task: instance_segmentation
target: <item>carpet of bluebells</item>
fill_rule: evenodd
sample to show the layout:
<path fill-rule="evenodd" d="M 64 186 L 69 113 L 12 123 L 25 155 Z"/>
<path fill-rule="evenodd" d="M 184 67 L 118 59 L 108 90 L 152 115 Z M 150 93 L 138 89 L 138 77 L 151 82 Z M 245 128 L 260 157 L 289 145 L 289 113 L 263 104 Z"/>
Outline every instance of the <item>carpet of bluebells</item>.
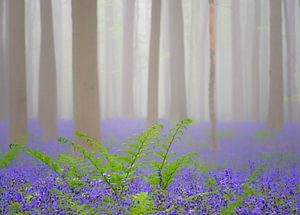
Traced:
<path fill-rule="evenodd" d="M 166 190 L 150 195 L 157 187 L 148 183 L 143 176 L 146 172 L 136 171 L 136 177 L 128 182 L 126 191 L 121 198 L 116 199 L 110 187 L 103 180 L 84 177 L 85 182 L 83 187 L 71 187 L 55 172 L 46 165 L 27 156 L 19 156 L 7 167 L 0 169 L 0 214 L 142 214 L 261 214 L 300 214 L 300 126 L 290 124 L 275 133 L 266 129 L 263 124 L 247 123 L 222 123 L 218 125 L 219 150 L 211 150 L 209 144 L 209 123 L 192 124 L 181 141 L 176 143 L 172 149 L 178 153 L 193 151 L 199 152 L 200 156 L 199 161 L 194 162 L 180 170 Z M 103 142 L 110 146 L 111 150 L 116 151 L 120 148 L 119 144 L 132 134 L 143 130 L 143 120 L 122 120 L 103 121 Z M 35 121 L 30 121 L 29 125 L 31 129 L 28 144 L 42 151 L 46 151 L 54 156 L 57 152 L 69 150 L 54 141 L 44 142 L 41 146 L 41 131 Z M 72 138 L 72 125 L 68 122 L 60 122 L 60 134 Z M 0 122 L 0 141 L 6 142 L 7 122 Z M 8 149 L 3 146 L 0 150 L 4 152 Z"/>

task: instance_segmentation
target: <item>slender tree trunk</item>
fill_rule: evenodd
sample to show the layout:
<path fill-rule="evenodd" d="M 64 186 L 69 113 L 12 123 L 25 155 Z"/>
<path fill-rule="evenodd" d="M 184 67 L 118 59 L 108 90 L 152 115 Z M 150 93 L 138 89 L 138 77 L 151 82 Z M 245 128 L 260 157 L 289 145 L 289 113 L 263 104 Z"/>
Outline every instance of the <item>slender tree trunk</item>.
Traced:
<path fill-rule="evenodd" d="M 0 1 L 0 121 L 3 119 L 6 114 L 5 105 L 7 103 L 5 100 L 5 79 L 4 74 L 5 76 L 4 59 L 4 53 L 5 55 L 4 48 L 4 37 L 3 39 L 4 33 L 4 24 L 3 26 L 4 20 L 4 1 Z"/>
<path fill-rule="evenodd" d="M 27 134 L 27 109 L 26 86 L 26 74 L 25 51 L 25 2 L 20 0 L 9 0 L 8 4 L 9 4 L 9 47 L 9 110 L 9 117 L 10 121 L 9 126 L 9 138 L 10 142 L 18 141 L 18 140 L 26 138 Z"/>
<path fill-rule="evenodd" d="M 40 64 L 39 87 L 39 102 L 38 117 L 41 124 L 43 128 L 43 135 L 46 140 L 52 137 L 56 136 L 57 128 L 57 95 L 56 72 L 55 56 L 54 47 L 53 19 L 52 16 L 52 5 L 51 0 L 40 0 L 41 14 L 41 49 Z"/>
<path fill-rule="evenodd" d="M 298 94 L 297 93 L 297 89 L 296 64 L 296 34 L 295 11 L 293 1 L 284 0 L 284 8 L 285 14 L 284 12 L 286 32 L 287 54 L 287 80 L 286 84 L 287 84 L 287 119 L 290 121 L 296 121 L 297 115 L 296 117 L 297 110 L 297 106 L 299 109 L 299 101 L 293 99 L 294 95 Z"/>
<path fill-rule="evenodd" d="M 158 98 L 159 76 L 159 62 L 160 40 L 160 34 L 161 12 L 161 0 L 157 0 L 152 2 L 151 17 L 151 24 L 150 47 L 149 59 L 148 82 L 148 95 L 147 118 L 147 126 L 149 127 L 156 123 L 158 119 Z"/>
<path fill-rule="evenodd" d="M 260 69 L 259 71 L 260 65 L 260 35 L 259 31 L 260 21 L 260 1 L 254 1 L 255 8 L 254 9 L 254 28 L 252 41 L 253 45 L 252 54 L 252 69 L 253 67 L 252 74 L 252 78 L 251 83 L 252 81 L 252 109 L 251 107 L 252 115 L 252 119 L 256 121 L 259 121 L 260 117 Z"/>
<path fill-rule="evenodd" d="M 198 21 L 203 17 L 207 17 L 208 11 L 206 6 L 202 8 L 201 1 L 197 0 L 192 0 L 192 10 L 191 33 L 191 38 L 189 42 L 190 44 L 191 54 L 190 58 L 191 72 L 188 82 L 190 86 L 190 92 L 188 93 L 190 101 L 196 98 L 197 96 L 196 103 L 193 102 L 194 106 L 190 109 L 195 111 L 192 113 L 199 113 L 199 119 L 204 121 L 205 117 L 205 85 L 205 61 L 206 61 L 205 57 L 207 41 L 208 34 L 202 32 L 207 32 L 208 24 L 207 19 L 203 19 L 201 23 Z M 197 91 L 197 94 L 193 93 Z"/>
<path fill-rule="evenodd" d="M 116 38 L 116 34 L 113 29 L 116 29 L 116 19 L 115 15 L 116 13 L 115 0 L 110 0 L 106 1 L 105 16 L 106 22 L 105 41 L 106 39 L 105 47 L 106 45 L 105 52 L 105 68 L 106 80 L 105 85 L 106 94 L 105 111 L 107 112 L 107 116 L 110 117 L 114 116 L 118 111 L 117 99 L 117 95 L 114 76 L 116 75 L 117 69 L 117 65 L 118 59 L 116 53 L 117 47 Z"/>
<path fill-rule="evenodd" d="M 72 0 L 72 10 L 73 32 L 73 90 L 74 112 L 74 121 L 75 129 L 83 131 L 93 138 L 100 138 L 100 114 L 99 105 L 98 84 L 97 61 L 97 0 L 90 0 L 86 1 L 78 0 Z"/>
<path fill-rule="evenodd" d="M 215 21 L 215 9 L 214 0 L 209 0 L 209 23 L 210 43 L 210 62 L 209 83 L 209 113 L 211 124 L 211 144 L 213 149 L 216 149 L 218 144 L 217 141 L 216 120 L 215 99 L 215 84 L 216 80 L 215 69 Z"/>
<path fill-rule="evenodd" d="M 186 98 L 185 75 L 185 64 L 184 39 L 182 7 L 182 0 L 169 0 L 169 5 L 170 25 L 170 59 L 171 81 L 171 117 L 174 119 L 181 119 L 187 117 L 186 103 L 187 105 Z"/>
<path fill-rule="evenodd" d="M 0 116 L 0 120 L 3 119 L 7 119 L 9 115 L 9 57 L 10 59 L 9 52 L 9 40 L 10 42 L 9 35 L 9 15 L 8 10 L 9 12 L 9 4 L 7 0 L 1 2 L 1 6 L 2 8 L 0 14 L 1 12 L 1 24 L 2 26 L 0 31 L 1 33 L 1 47 L 0 49 L 2 62 L 0 62 L 0 98 Z"/>
<path fill-rule="evenodd" d="M 133 88 L 133 78 L 134 62 L 133 58 L 134 50 L 134 24 L 135 4 L 135 0 L 123 0 L 124 7 L 123 14 L 123 66 L 122 89 L 122 97 L 123 115 L 127 117 L 133 117 L 134 113 L 134 109 Z"/>
<path fill-rule="evenodd" d="M 37 34 L 37 26 L 40 20 L 39 21 L 38 13 L 40 9 L 39 6 L 40 1 L 34 0 L 25 1 L 26 9 L 25 13 L 26 39 L 26 70 L 28 71 L 27 76 L 27 106 L 28 118 L 36 117 L 36 112 L 39 112 L 35 108 L 38 101 L 37 96 L 34 95 L 35 88 L 34 83 L 35 75 L 39 65 L 36 62 L 36 58 L 39 57 L 37 51 L 40 44 L 35 41 L 38 39 Z"/>
<path fill-rule="evenodd" d="M 281 8 L 282 0 L 270 0 L 270 20 L 271 24 L 270 41 L 271 39 L 270 48 L 270 91 L 269 106 L 268 119 L 267 123 L 270 128 L 280 128 L 283 126 L 284 118 L 283 92 L 284 91 L 283 86 L 283 75 L 282 42 L 282 13 Z"/>
<path fill-rule="evenodd" d="M 232 22 L 232 61 L 233 77 L 232 86 L 233 84 L 232 91 L 232 106 L 233 120 L 240 121 L 245 119 L 245 110 L 246 112 L 244 105 L 244 93 L 243 88 L 244 90 L 243 82 L 244 74 L 243 76 L 244 71 L 242 65 L 241 35 L 240 16 L 240 3 L 239 5 L 240 0 L 232 0 L 232 9 L 231 14 L 232 14 L 231 18 Z"/>

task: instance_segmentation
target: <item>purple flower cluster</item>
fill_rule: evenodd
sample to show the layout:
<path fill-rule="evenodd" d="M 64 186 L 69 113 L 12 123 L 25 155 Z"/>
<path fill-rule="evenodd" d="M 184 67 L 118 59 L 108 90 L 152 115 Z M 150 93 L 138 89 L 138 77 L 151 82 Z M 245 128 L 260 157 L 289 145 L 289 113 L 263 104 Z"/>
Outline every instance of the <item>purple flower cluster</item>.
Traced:
<path fill-rule="evenodd" d="M 82 186 L 72 187 L 57 174 L 44 165 L 37 164 L 20 166 L 20 162 L 29 163 L 30 159 L 26 157 L 17 160 L 9 167 L 0 170 L 0 214 L 129 214 L 132 208 L 140 204 L 146 204 L 145 208 L 154 208 L 149 214 L 221 214 L 222 211 L 226 211 L 230 205 L 234 205 L 234 214 L 300 214 L 300 164 L 299 159 L 300 143 L 299 125 L 288 125 L 282 130 L 273 135 L 269 136 L 263 125 L 247 123 L 218 123 L 219 135 L 219 149 L 213 152 L 209 147 L 209 123 L 203 123 L 191 126 L 182 140 L 185 144 L 175 144 L 173 150 L 179 154 L 194 151 L 200 151 L 206 169 L 196 165 L 182 169 L 165 191 L 161 191 L 158 186 L 149 185 L 142 175 L 147 174 L 152 170 L 135 171 L 137 177 L 126 182 L 126 187 L 121 196 L 116 196 L 109 186 L 103 181 L 99 179 L 88 180 L 88 176 L 80 179 L 85 182 Z M 117 120 L 102 121 L 104 143 L 114 151 L 121 149 L 119 143 L 124 141 L 130 135 L 143 129 L 144 122 L 139 120 L 132 122 Z M 30 122 L 30 130 L 29 146 L 36 148 L 54 155 L 59 152 L 66 151 L 67 147 L 52 141 L 41 145 L 40 131 L 34 122 Z M 60 123 L 60 135 L 72 137 L 72 124 Z M 151 199 L 151 204 L 135 200 L 134 196 L 145 191 Z M 7 125 L 0 122 L 0 142 L 6 142 Z M 259 163 L 267 163 L 266 167 L 261 170 L 257 176 L 249 180 Z M 245 185 L 249 181 L 249 194 L 245 195 Z M 161 170 L 157 169 L 157 175 L 162 184 Z M 5 146 L 0 146 L 1 152 L 6 150 Z M 111 132 L 115 135 L 112 141 Z"/>
<path fill-rule="evenodd" d="M 43 165 L 38 165 L 33 167 L 21 168 L 8 168 L 0 170 L 0 214 L 28 213 L 29 214 L 80 214 L 85 210 L 92 210 L 91 214 L 107 214 L 111 213 L 118 214 L 128 213 L 134 202 L 132 196 L 141 192 L 148 192 L 153 201 L 153 207 L 157 210 L 152 214 L 219 214 L 231 202 L 233 202 L 244 192 L 243 185 L 253 171 L 253 163 L 244 169 L 230 169 L 212 170 L 205 174 L 195 168 L 184 168 L 170 185 L 166 191 L 161 192 L 145 182 L 142 178 L 136 178 L 128 182 L 128 186 L 122 197 L 117 199 L 113 194 L 108 186 L 102 181 L 98 179 L 87 180 L 86 184 L 79 188 L 71 188 L 56 174 Z M 300 210 L 300 175 L 299 168 L 280 169 L 275 167 L 264 168 L 261 173 L 250 182 L 251 189 L 256 192 L 243 198 L 242 204 L 235 207 L 236 214 L 298 214 Z M 215 183 L 209 183 L 209 178 L 213 178 Z"/>

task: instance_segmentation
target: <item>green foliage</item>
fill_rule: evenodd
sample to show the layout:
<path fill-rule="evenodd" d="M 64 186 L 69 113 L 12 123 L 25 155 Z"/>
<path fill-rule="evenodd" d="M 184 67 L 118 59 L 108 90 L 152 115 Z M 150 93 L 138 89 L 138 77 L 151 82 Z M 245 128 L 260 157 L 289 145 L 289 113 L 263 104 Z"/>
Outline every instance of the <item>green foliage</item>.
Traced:
<path fill-rule="evenodd" d="M 10 149 L 6 152 L 1 154 L 0 152 L 0 170 L 4 168 L 9 166 L 11 162 L 12 161 L 16 158 L 19 153 L 18 149 L 12 149 L 10 146 Z M 22 137 L 17 140 L 16 144 L 20 145 L 24 144 L 24 143 L 26 139 L 26 135 Z"/>
<path fill-rule="evenodd" d="M 10 207 L 11 214 L 23 214 L 22 211 L 22 205 L 20 203 L 16 202 L 15 202 L 11 204 Z"/>
<path fill-rule="evenodd" d="M 173 153 L 170 152 L 171 147 L 176 140 L 181 140 L 181 135 L 182 137 L 184 131 L 188 125 L 192 123 L 192 119 L 185 119 L 176 124 L 176 128 L 171 128 L 163 137 L 159 139 L 157 143 L 154 144 L 155 148 L 160 148 L 154 152 L 159 161 L 154 160 L 148 163 L 155 171 L 147 177 L 149 183 L 153 185 L 159 185 L 161 190 L 165 190 L 173 180 L 176 175 L 176 172 L 182 168 L 182 167 L 187 165 L 191 161 L 191 157 L 198 154 L 195 152 L 185 154 L 172 161 L 169 162 L 168 159 Z"/>
<path fill-rule="evenodd" d="M 262 139 L 266 139 L 274 137 L 276 134 L 276 132 L 275 131 L 263 130 L 259 130 L 255 132 L 253 136 L 255 137 L 253 138 Z"/>
<path fill-rule="evenodd" d="M 237 196 L 238 197 L 234 200 L 236 201 L 229 202 L 226 208 L 222 208 L 221 211 L 221 215 L 229 215 L 233 214 L 236 207 L 241 206 L 242 203 L 245 198 L 250 195 L 260 193 L 260 191 L 258 190 L 252 189 L 250 185 L 250 182 L 256 178 L 259 174 L 262 169 L 267 165 L 265 164 L 259 164 L 254 170 L 243 185 L 242 190 L 243 188 L 243 193 Z"/>
<path fill-rule="evenodd" d="M 163 128 L 163 124 L 157 124 L 143 132 L 139 133 L 128 139 L 128 142 L 123 143 L 124 149 L 119 153 L 112 153 L 98 141 L 79 131 L 74 132 L 80 141 L 71 141 L 63 137 L 58 137 L 58 141 L 64 144 L 69 144 L 77 155 L 72 155 L 75 153 L 62 153 L 55 159 L 45 153 L 20 144 L 10 144 L 11 151 L 9 153 L 20 151 L 33 156 L 47 165 L 60 176 L 62 180 L 66 182 L 71 189 L 79 189 L 87 183 L 85 178 L 92 179 L 101 179 L 109 188 L 113 192 L 113 196 L 103 197 L 103 202 L 109 204 L 118 204 L 117 202 L 120 198 L 124 198 L 123 194 L 126 190 L 129 181 L 137 177 L 142 177 L 135 173 L 137 169 L 143 165 L 150 165 L 152 168 L 152 173 L 146 178 L 152 185 L 158 185 L 159 189 L 154 188 L 153 193 L 149 196 L 147 192 L 141 192 L 131 196 L 132 200 L 132 204 L 129 208 L 130 214 L 145 214 L 150 211 L 155 210 L 152 197 L 155 193 L 164 192 L 172 182 L 178 171 L 183 167 L 191 163 L 191 157 L 197 155 L 197 153 L 188 153 L 174 159 L 170 158 L 176 154 L 171 151 L 171 147 L 176 141 L 181 140 L 184 131 L 192 121 L 189 119 L 185 119 L 176 124 L 176 127 L 172 128 L 165 134 L 160 134 Z M 71 194 L 65 194 L 58 190 L 52 190 L 52 192 L 57 192 L 67 203 L 68 207 L 75 208 L 78 213 L 83 214 L 95 214 L 97 211 L 88 205 L 83 205 L 73 200 Z M 158 158 L 150 162 L 141 162 L 142 157 L 144 160 L 151 158 Z M 28 196 L 26 201 L 30 201 L 32 197 Z M 108 209 L 100 209 L 105 211 Z"/>
<path fill-rule="evenodd" d="M 2 169 L 10 165 L 11 161 L 17 156 L 18 152 L 18 150 L 16 149 L 10 149 L 12 150 L 8 150 L 6 153 L 0 154 L 0 169 Z"/>
<path fill-rule="evenodd" d="M 130 211 L 129 214 L 134 215 L 145 214 L 149 214 L 153 209 L 153 202 L 152 197 L 147 193 L 149 192 L 141 192 L 132 196 L 134 201 L 133 205 L 130 207 Z"/>
<path fill-rule="evenodd" d="M 226 128 L 218 128 L 217 131 L 217 137 L 220 138 L 229 138 L 233 137 L 238 133 L 232 129 Z M 211 129 L 207 128 L 205 129 L 205 133 L 210 134 L 210 130 Z"/>
<path fill-rule="evenodd" d="M 46 153 L 38 150 L 33 150 L 32 148 L 19 144 L 10 144 L 10 149 L 14 151 L 15 150 L 20 150 L 25 153 L 28 154 L 33 155 L 33 156 L 49 166 L 52 170 L 59 173 L 63 171 L 63 170 L 59 164 L 55 161 L 52 160 L 54 159 L 50 156 L 46 155 Z"/>

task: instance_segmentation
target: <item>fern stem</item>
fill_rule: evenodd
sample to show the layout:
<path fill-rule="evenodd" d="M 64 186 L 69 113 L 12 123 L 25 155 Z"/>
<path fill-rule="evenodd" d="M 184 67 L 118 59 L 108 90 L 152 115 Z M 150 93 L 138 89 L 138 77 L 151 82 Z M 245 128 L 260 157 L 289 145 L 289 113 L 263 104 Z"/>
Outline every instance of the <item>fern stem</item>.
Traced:
<path fill-rule="evenodd" d="M 181 128 L 181 126 L 178 126 L 175 132 L 172 137 L 171 141 L 169 142 L 168 147 L 165 154 L 163 158 L 163 160 L 160 167 L 161 171 L 162 171 L 166 161 L 167 156 L 170 150 L 171 146 L 174 141 L 176 136 Z"/>
<path fill-rule="evenodd" d="M 134 164 L 138 158 L 138 156 L 141 152 L 142 148 L 143 149 L 145 142 L 149 139 L 147 138 L 148 136 L 150 135 L 146 136 L 144 140 L 142 141 L 140 146 L 138 150 L 133 159 L 128 168 L 129 168 L 129 169 L 133 167 Z M 124 179 L 127 179 L 131 171 L 128 171 L 126 174 Z"/>

